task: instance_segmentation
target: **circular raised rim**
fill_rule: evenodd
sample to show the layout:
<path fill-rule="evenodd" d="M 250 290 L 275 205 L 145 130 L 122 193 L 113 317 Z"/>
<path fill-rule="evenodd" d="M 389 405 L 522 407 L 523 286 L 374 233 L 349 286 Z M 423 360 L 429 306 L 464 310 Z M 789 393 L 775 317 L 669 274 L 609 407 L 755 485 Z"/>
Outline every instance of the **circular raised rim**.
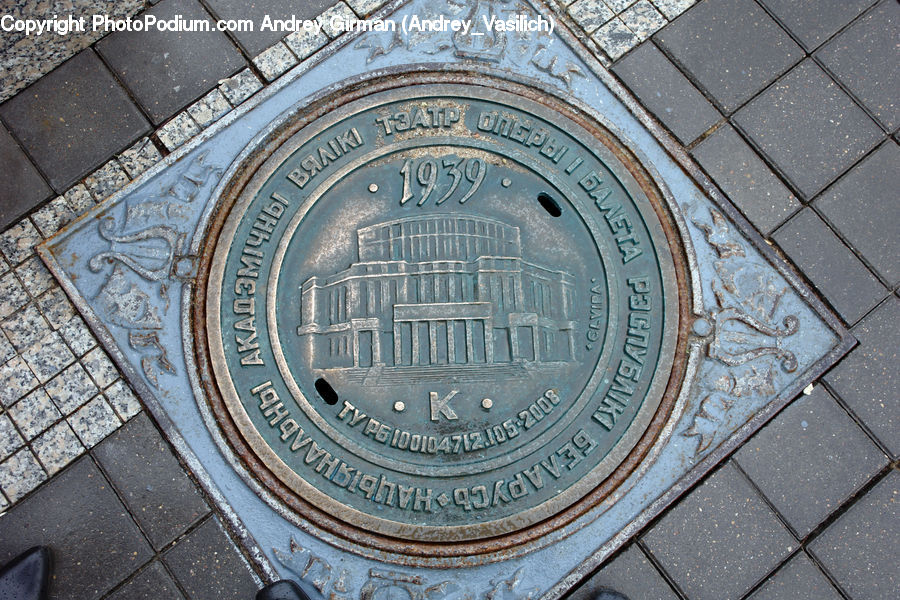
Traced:
<path fill-rule="evenodd" d="M 658 397 L 659 401 L 644 419 L 648 424 L 632 447 L 620 451 L 623 456 L 612 471 L 578 484 L 578 496 L 541 521 L 536 520 L 524 527 L 498 533 L 489 531 L 471 539 L 447 541 L 445 536 L 421 537 L 422 526 L 412 525 L 407 539 L 398 539 L 389 527 L 380 533 L 372 533 L 365 527 L 373 516 L 363 513 L 359 526 L 335 517 L 333 513 L 298 495 L 280 480 L 276 461 L 275 469 L 252 450 L 253 429 L 239 428 L 218 383 L 204 380 L 208 401 L 228 442 L 251 472 L 286 505 L 316 525 L 348 541 L 348 549 L 358 552 L 371 548 L 397 554 L 412 560 L 394 560 L 403 564 L 448 565 L 430 559 L 484 555 L 520 546 L 542 537 L 550 538 L 565 525 L 572 522 L 618 487 L 637 466 L 652 446 L 672 409 L 684 372 L 687 329 L 687 279 L 676 227 L 652 178 L 627 149 L 605 128 L 572 107 L 535 89 L 505 81 L 502 85 L 513 93 L 485 86 L 497 80 L 487 76 L 443 72 L 385 78 L 336 93 L 327 99 L 283 117 L 281 125 L 262 142 L 223 189 L 222 201 L 209 228 L 193 304 L 193 323 L 198 359 L 207 372 L 215 372 L 215 363 L 207 352 L 208 303 L 214 303 L 214 294 L 207 296 L 211 280 L 211 262 L 228 219 L 243 191 L 286 142 L 318 118 L 336 115 L 335 110 L 378 92 L 425 84 L 464 83 L 491 96 L 503 96 L 538 105 L 544 110 L 556 112 L 583 128 L 589 139 L 600 141 L 604 164 L 612 158 L 617 178 L 627 174 L 646 196 L 656 216 L 656 220 L 646 220 L 648 227 L 664 235 L 667 245 L 656 244 L 660 263 L 668 262 L 668 278 L 664 267 L 663 280 L 666 295 L 678 300 L 668 304 L 664 318 L 662 347 L 657 365 L 671 363 L 671 370 L 656 369 L 647 397 Z M 600 464 L 622 447 L 617 444 Z M 345 516 L 350 507 L 336 503 Z M 545 508 L 546 502 L 530 510 Z M 599 464 L 588 474 L 594 476 Z"/>

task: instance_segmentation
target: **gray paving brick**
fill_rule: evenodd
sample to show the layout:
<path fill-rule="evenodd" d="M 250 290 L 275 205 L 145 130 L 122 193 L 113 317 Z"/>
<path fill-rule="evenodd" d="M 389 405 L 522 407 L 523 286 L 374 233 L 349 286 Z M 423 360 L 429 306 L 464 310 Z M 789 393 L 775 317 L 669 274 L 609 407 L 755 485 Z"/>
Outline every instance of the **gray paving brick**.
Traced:
<path fill-rule="evenodd" d="M 21 142 L 56 192 L 61 193 L 83 176 L 97 168 L 115 153 L 127 147 L 149 129 L 149 124 L 121 86 L 92 50 L 87 48 L 22 92 L 0 106 L 0 116 Z"/>
<path fill-rule="evenodd" d="M 644 537 L 646 545 L 679 587 L 691 600 L 736 600 L 771 571 L 796 547 L 796 542 L 743 476 L 731 463 L 727 463 L 666 514 Z"/>
<path fill-rule="evenodd" d="M 778 81 L 736 114 L 734 120 L 769 158 L 794 184 L 807 200 L 813 197 L 883 139 L 883 131 L 813 61 L 806 60 Z"/>
<path fill-rule="evenodd" d="M 236 72 L 246 64 L 240 53 L 223 32 L 213 30 L 208 32 L 120 32 L 109 35 L 97 44 L 97 49 L 151 117 L 154 123 L 158 125 L 213 88 L 219 80 Z M 178 15 L 185 19 L 211 19 L 197 0 L 164 0 L 146 12 L 162 19 L 171 19 Z"/>
<path fill-rule="evenodd" d="M 855 323 L 888 294 L 887 290 L 864 265 L 839 239 L 811 209 L 805 208 L 777 231 L 773 237 L 779 246 L 835 308 L 848 323 Z"/>
<path fill-rule="evenodd" d="M 242 0 L 209 0 L 207 4 L 215 16 L 224 19 L 251 19 L 254 23 L 254 30 L 247 32 L 233 32 L 234 37 L 249 56 L 254 57 L 284 37 L 288 33 L 281 31 L 266 31 L 261 28 L 264 18 L 267 14 L 272 20 L 281 19 L 289 19 L 293 14 L 299 20 L 313 19 L 326 9 L 334 4 L 334 0 L 306 0 L 300 3 L 293 0 L 257 0 L 253 2 Z"/>
<path fill-rule="evenodd" d="M 887 295 L 887 290 L 866 267 L 840 240 L 810 208 L 801 211 L 777 231 L 773 237 L 780 247 L 814 284 L 848 323 L 855 323 Z"/>
<path fill-rule="evenodd" d="M 900 236 L 897 231 L 900 224 L 900 146 L 890 139 L 855 167 L 816 200 L 815 206 L 849 243 L 892 287 L 900 283 Z"/>
<path fill-rule="evenodd" d="M 645 43 L 615 65 L 613 70 L 638 97 L 645 106 L 653 113 L 685 144 L 690 143 L 711 127 L 721 116 L 664 55 L 651 43 Z"/>
<path fill-rule="evenodd" d="M 809 395 L 800 397 L 750 440 L 736 453 L 735 459 L 775 508 L 803 539 L 812 530 L 888 464 L 888 459 L 827 392 L 821 384 Z"/>
<path fill-rule="evenodd" d="M 874 3 L 874 0 L 759 0 L 800 41 L 807 50 L 813 50 L 851 21 L 863 11 Z"/>
<path fill-rule="evenodd" d="M 107 600 L 183 600 L 184 596 L 179 591 L 174 581 L 160 562 L 154 561 L 135 576 L 123 586 L 110 595 Z"/>
<path fill-rule="evenodd" d="M 126 504 L 155 547 L 160 549 L 169 543 L 210 510 L 165 443 L 154 425 L 145 413 L 133 419 L 119 431 L 105 440 L 94 449 L 93 454 L 123 498 Z"/>
<path fill-rule="evenodd" d="M 900 27 L 900 4 L 893 0 L 886 0 L 826 45 L 818 54 L 823 63 L 854 93 L 889 131 L 900 125 L 900 47 L 897 41 L 897 32 Z"/>
<path fill-rule="evenodd" d="M 783 73 L 803 57 L 802 49 L 752 0 L 706 0 L 691 9 L 657 34 L 656 39 L 725 112 L 731 113 Z"/>
<path fill-rule="evenodd" d="M 257 586 L 243 558 L 223 530 L 215 517 L 211 517 L 179 542 L 163 556 L 166 564 L 192 600 L 219 600 L 223 598 L 253 598 L 257 590 Z"/>
<path fill-rule="evenodd" d="M 780 569 L 761 587 L 748 598 L 748 600 L 838 600 L 842 598 L 832 585 L 805 553 L 801 552 L 792 558 Z"/>
<path fill-rule="evenodd" d="M 52 195 L 52 191 L 36 168 L 4 127 L 0 126 L 0 162 L 3 166 L 4 175 L 0 179 L 0 231 L 4 229 Z"/>
<path fill-rule="evenodd" d="M 103 476 L 90 459 L 82 458 L 27 499 L 0 517 L 0 563 L 4 563 L 29 547 L 41 544 L 49 545 L 55 557 L 51 597 L 55 600 L 90 600 L 99 598 L 128 576 L 139 566 L 151 558 L 152 554 L 150 547 Z"/>
<path fill-rule="evenodd" d="M 707 172 L 755 227 L 765 235 L 770 233 L 802 206 L 790 191 L 774 174 L 756 153 L 731 126 L 726 125 L 718 129 L 693 150 L 693 155 Z"/>
<path fill-rule="evenodd" d="M 883 600 L 900 597 L 900 572 L 897 568 L 900 560 L 900 471 L 894 470 L 837 520 L 810 545 L 810 550 L 822 563 L 844 590 L 855 600 Z"/>
<path fill-rule="evenodd" d="M 602 566 L 600 570 L 580 586 L 576 592 L 570 596 L 568 600 L 591 600 L 596 597 L 599 591 L 604 589 L 617 591 L 633 599 L 674 600 L 678 598 L 659 573 L 652 565 L 637 545 L 632 545 L 614 559 Z"/>
<path fill-rule="evenodd" d="M 825 379 L 848 406 L 867 426 L 892 454 L 895 459 L 900 453 L 900 404 L 897 393 L 900 388 L 900 298 L 892 296 L 851 330 L 859 341 L 859 345 L 840 363 L 826 375 Z"/>

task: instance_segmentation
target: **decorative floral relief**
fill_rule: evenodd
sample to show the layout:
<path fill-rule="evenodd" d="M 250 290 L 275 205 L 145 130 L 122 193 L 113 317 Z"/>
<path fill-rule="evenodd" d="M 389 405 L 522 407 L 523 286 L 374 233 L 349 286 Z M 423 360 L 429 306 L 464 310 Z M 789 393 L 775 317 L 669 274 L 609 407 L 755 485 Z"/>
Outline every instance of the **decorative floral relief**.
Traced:
<path fill-rule="evenodd" d="M 168 283 L 173 274 L 173 267 L 183 249 L 188 233 L 184 227 L 188 221 L 185 206 L 194 200 L 202 187 L 220 176 L 221 170 L 205 164 L 206 153 L 179 167 L 176 183 L 161 193 L 139 194 L 127 204 L 123 219 L 107 218 L 98 223 L 98 236 L 109 243 L 109 248 L 93 256 L 88 263 L 89 269 L 96 273 L 109 272 L 94 299 L 95 309 L 104 314 L 108 323 L 128 330 L 130 348 L 142 352 L 141 365 L 148 382 L 158 387 L 160 374 L 164 372 L 175 373 L 174 368 L 159 337 L 170 305 Z"/>
<path fill-rule="evenodd" d="M 459 584 L 446 580 L 435 583 L 423 575 L 391 570 L 369 569 L 367 580 L 358 591 L 358 600 L 532 600 L 540 595 L 538 588 L 526 592 L 519 589 L 525 567 L 519 569 L 509 578 L 501 577 L 490 582 L 491 588 L 479 594 L 462 588 Z M 277 549 L 273 549 L 277 561 L 299 580 L 312 586 L 328 600 L 350 600 L 357 594 L 347 587 L 350 574 L 345 568 L 337 572 L 325 560 L 303 547 L 291 538 L 287 552 Z"/>
<path fill-rule="evenodd" d="M 714 265 L 716 275 L 711 283 L 717 307 L 710 312 L 711 331 L 707 345 L 707 356 L 732 369 L 710 382 L 702 382 L 704 397 L 690 427 L 684 432 L 685 436 L 699 438 L 695 455 L 708 450 L 715 440 L 720 425 L 725 419 L 729 411 L 739 399 L 770 396 L 776 392 L 775 378 L 779 369 L 787 373 L 795 372 L 799 365 L 796 356 L 785 347 L 785 340 L 799 331 L 800 322 L 796 315 L 778 316 L 782 300 L 789 288 L 774 271 L 764 269 L 747 259 L 746 252 L 723 215 L 710 208 L 710 219 L 692 221 L 703 233 L 706 241 L 717 255 Z"/>
<path fill-rule="evenodd" d="M 368 64 L 390 54 L 397 48 L 404 48 L 408 51 L 434 55 L 452 49 L 456 57 L 498 63 L 505 55 L 519 65 L 526 60 L 541 72 L 561 81 L 568 87 L 576 76 L 587 77 L 579 65 L 552 54 L 549 49 L 553 40 L 548 32 L 502 31 L 485 26 L 493 19 L 506 20 L 517 15 L 524 15 L 531 19 L 538 14 L 526 3 L 513 0 L 446 0 L 445 5 L 435 8 L 434 3 L 425 4 L 421 16 L 421 20 L 432 20 L 442 16 L 467 20 L 473 24 L 468 31 L 415 31 L 405 34 L 400 29 L 379 35 L 374 33 L 365 36 L 355 45 L 356 49 L 369 49 Z"/>

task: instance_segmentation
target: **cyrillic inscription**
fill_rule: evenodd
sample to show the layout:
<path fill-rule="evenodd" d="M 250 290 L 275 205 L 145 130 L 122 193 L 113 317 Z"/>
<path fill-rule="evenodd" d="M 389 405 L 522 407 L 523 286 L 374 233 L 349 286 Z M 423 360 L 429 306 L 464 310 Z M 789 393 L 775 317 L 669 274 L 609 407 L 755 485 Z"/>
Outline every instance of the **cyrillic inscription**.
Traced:
<path fill-rule="evenodd" d="M 210 340 L 214 371 L 227 395 L 226 404 L 249 441 L 264 464 L 305 501 L 367 530 L 414 539 L 475 539 L 525 528 L 565 509 L 610 475 L 640 439 L 659 404 L 672 357 L 664 342 L 674 329 L 670 255 L 658 238 L 662 229 L 646 195 L 614 155 L 575 122 L 529 100 L 498 92 L 485 100 L 476 88 L 453 86 L 378 93 L 336 110 L 284 143 L 240 193 L 241 209 L 230 215 L 213 263 L 222 281 L 207 312 L 221 337 Z M 445 527 L 449 538 L 424 532 Z"/>

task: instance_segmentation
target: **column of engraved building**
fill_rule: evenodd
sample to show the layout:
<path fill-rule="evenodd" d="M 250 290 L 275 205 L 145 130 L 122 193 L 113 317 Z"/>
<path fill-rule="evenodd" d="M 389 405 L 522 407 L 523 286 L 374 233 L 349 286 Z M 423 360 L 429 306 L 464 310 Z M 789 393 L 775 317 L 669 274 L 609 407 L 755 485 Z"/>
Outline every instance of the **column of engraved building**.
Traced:
<path fill-rule="evenodd" d="M 470 216 L 428 216 L 401 219 L 361 228 L 358 232 L 358 260 L 343 271 L 327 276 L 312 276 L 302 285 L 300 334 L 307 340 L 312 369 L 366 369 L 373 367 L 463 365 L 470 366 L 512 363 L 567 361 L 573 359 L 572 312 L 574 281 L 569 274 L 524 261 L 519 229 L 490 219 Z"/>

